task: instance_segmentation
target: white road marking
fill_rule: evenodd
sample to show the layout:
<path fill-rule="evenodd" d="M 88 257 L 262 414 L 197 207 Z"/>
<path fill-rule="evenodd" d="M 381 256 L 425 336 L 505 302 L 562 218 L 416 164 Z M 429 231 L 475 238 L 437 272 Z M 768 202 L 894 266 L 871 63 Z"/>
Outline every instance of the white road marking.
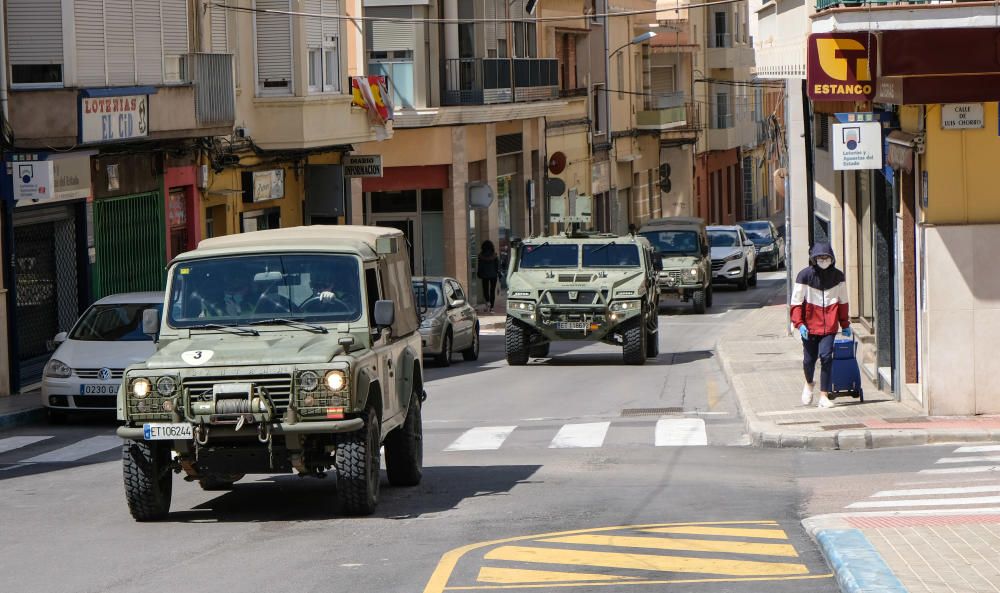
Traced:
<path fill-rule="evenodd" d="M 479 427 L 473 428 L 465 432 L 447 447 L 445 451 L 490 450 L 498 449 L 506 439 L 517 427 L 515 426 L 497 426 L 495 427 Z"/>
<path fill-rule="evenodd" d="M 940 506 L 994 504 L 1000 503 L 1000 496 L 990 496 L 988 497 L 950 498 L 934 499 L 924 499 L 888 501 L 867 501 L 852 503 L 845 508 L 878 508 L 901 507 Z"/>
<path fill-rule="evenodd" d="M 596 422 L 598 423 L 567 424 L 562 427 L 551 442 L 548 448 L 591 448 L 600 447 L 603 443 L 611 422 Z"/>
<path fill-rule="evenodd" d="M 16 437 L 11 437 L 0 439 L 0 454 L 4 453 L 42 441 L 53 438 L 52 436 L 20 436 Z"/>
<path fill-rule="evenodd" d="M 974 453 L 987 452 L 1000 451 L 1000 445 L 988 445 L 986 446 L 964 446 L 959 448 L 955 450 L 955 453 Z"/>
<path fill-rule="evenodd" d="M 921 470 L 917 473 L 926 474 L 948 474 L 971 473 L 1000 472 L 1000 466 L 994 465 L 990 466 L 977 466 L 950 468 L 938 469 L 927 469 Z"/>
<path fill-rule="evenodd" d="M 985 463 L 1000 462 L 1000 456 L 969 456 L 965 457 L 943 458 L 936 461 L 935 464 L 960 463 L 976 462 Z"/>
<path fill-rule="evenodd" d="M 872 497 L 890 497 L 913 496 L 930 496 L 954 494 L 966 494 L 996 492 L 1000 492 L 1000 485 L 991 485 L 987 486 L 956 487 L 950 488 L 935 488 L 913 489 L 881 491 L 874 494 Z"/>
<path fill-rule="evenodd" d="M 101 436 L 91 437 L 59 449 L 20 461 L 24 463 L 49 463 L 72 462 L 112 449 L 120 447 L 123 441 L 119 436 Z"/>
<path fill-rule="evenodd" d="M 676 419 L 665 418 L 658 420 L 655 430 L 655 446 L 707 446 L 707 438 L 705 422 L 699 418 L 686 418 Z"/>

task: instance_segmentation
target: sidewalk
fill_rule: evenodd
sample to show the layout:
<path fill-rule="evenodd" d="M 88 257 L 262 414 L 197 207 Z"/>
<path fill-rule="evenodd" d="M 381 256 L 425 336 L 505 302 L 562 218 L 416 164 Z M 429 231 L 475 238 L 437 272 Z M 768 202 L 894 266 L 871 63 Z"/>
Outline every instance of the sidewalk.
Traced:
<path fill-rule="evenodd" d="M 41 403 L 39 390 L 7 396 L 0 396 L 0 429 L 12 428 L 12 427 L 44 421 L 45 417 L 45 411 Z"/>
<path fill-rule="evenodd" d="M 825 409 L 802 405 L 800 399 L 803 385 L 801 344 L 799 338 L 786 336 L 786 309 L 783 302 L 756 309 L 719 340 L 717 352 L 745 419 L 747 429 L 755 446 L 821 449 L 867 449 L 884 447 L 961 442 L 1000 441 L 1000 416 L 948 418 L 926 417 L 916 404 L 894 401 L 891 396 L 877 390 L 863 374 L 865 402 L 845 396 L 834 400 L 835 408 Z"/>

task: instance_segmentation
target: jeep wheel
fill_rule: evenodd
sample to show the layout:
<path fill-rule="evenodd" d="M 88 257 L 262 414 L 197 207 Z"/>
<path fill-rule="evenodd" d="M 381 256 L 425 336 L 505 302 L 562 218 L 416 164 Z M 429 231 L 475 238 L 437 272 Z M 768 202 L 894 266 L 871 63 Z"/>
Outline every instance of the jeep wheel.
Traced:
<path fill-rule="evenodd" d="M 415 486 L 419 484 L 422 476 L 423 446 L 421 403 L 421 394 L 415 391 L 411 395 L 407 414 L 403 425 L 389 434 L 384 442 L 387 474 L 389 483 L 394 486 Z"/>
<path fill-rule="evenodd" d="M 210 476 L 199 479 L 199 484 L 202 490 L 207 491 L 226 491 L 231 490 L 236 482 L 244 477 L 244 474 L 235 474 L 233 475 Z"/>
<path fill-rule="evenodd" d="M 706 290 L 696 290 L 692 295 L 692 302 L 695 313 L 700 314 L 705 313 L 706 309 Z"/>
<path fill-rule="evenodd" d="M 155 521 L 163 518 L 168 514 L 172 492 L 172 474 L 170 466 L 170 448 L 166 442 L 150 443 L 143 441 L 126 441 L 123 445 L 123 475 L 126 498 L 130 513 L 136 521 Z"/>
<path fill-rule="evenodd" d="M 528 335 L 527 329 L 519 323 L 508 317 L 505 324 L 505 343 L 506 359 L 509 366 L 521 366 L 527 364 L 529 356 Z"/>
<path fill-rule="evenodd" d="M 646 351 L 646 328 L 640 319 L 629 323 L 624 333 L 623 357 L 625 364 L 632 365 L 643 365 L 646 361 L 647 352 Z"/>
<path fill-rule="evenodd" d="M 656 358 L 659 354 L 659 335 L 658 331 L 648 331 L 646 339 L 647 341 L 646 350 L 648 358 Z"/>
<path fill-rule="evenodd" d="M 380 429 L 378 415 L 369 408 L 364 418 L 365 424 L 361 430 L 339 436 L 335 457 L 335 467 L 337 474 L 338 501 L 341 512 L 348 515 L 369 515 L 374 512 L 377 505 L 380 485 L 379 481 L 380 461 L 379 457 L 380 445 Z"/>
<path fill-rule="evenodd" d="M 713 303 L 714 290 L 711 284 L 706 290 L 706 307 L 711 307 Z"/>
<path fill-rule="evenodd" d="M 748 267 L 744 264 L 743 272 L 737 286 L 739 290 L 744 291 L 748 289 L 749 284 L 748 271 Z"/>
<path fill-rule="evenodd" d="M 474 330 L 472 345 L 467 349 L 462 351 L 462 356 L 465 361 L 474 361 L 478 360 L 480 349 L 480 329 L 478 323 L 477 323 Z"/>
<path fill-rule="evenodd" d="M 445 334 L 442 343 L 442 351 L 434 358 L 438 366 L 445 367 L 450 366 L 452 356 L 453 352 L 452 353 L 453 340 L 450 328 Z"/>
<path fill-rule="evenodd" d="M 547 343 L 534 345 L 529 348 L 529 358 L 546 358 L 549 356 L 550 348 L 550 342 L 545 342 Z"/>

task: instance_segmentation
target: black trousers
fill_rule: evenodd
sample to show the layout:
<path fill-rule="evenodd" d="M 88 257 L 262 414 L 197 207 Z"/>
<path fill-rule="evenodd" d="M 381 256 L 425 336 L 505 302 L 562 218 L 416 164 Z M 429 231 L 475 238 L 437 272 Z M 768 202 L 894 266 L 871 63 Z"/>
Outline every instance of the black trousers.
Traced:
<path fill-rule="evenodd" d="M 804 360 L 804 372 L 806 382 L 813 383 L 815 371 L 815 366 L 818 359 L 821 368 L 820 377 L 820 391 L 829 393 L 832 388 L 832 378 L 831 374 L 833 359 L 833 348 L 836 334 L 822 335 L 809 334 L 808 338 L 803 340 Z"/>
<path fill-rule="evenodd" d="M 497 282 L 496 278 L 489 279 L 481 279 L 484 297 L 486 301 L 491 309 L 494 307 L 496 294 Z"/>

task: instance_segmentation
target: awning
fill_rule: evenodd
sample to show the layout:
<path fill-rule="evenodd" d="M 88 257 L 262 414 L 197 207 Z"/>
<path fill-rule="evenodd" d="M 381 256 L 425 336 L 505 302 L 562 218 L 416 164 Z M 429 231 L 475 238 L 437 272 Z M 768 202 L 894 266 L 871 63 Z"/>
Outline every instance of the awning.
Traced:
<path fill-rule="evenodd" d="M 887 164 L 894 169 L 912 173 L 914 159 L 913 161 L 914 148 L 918 143 L 918 136 L 900 131 L 891 131 L 887 138 Z"/>

